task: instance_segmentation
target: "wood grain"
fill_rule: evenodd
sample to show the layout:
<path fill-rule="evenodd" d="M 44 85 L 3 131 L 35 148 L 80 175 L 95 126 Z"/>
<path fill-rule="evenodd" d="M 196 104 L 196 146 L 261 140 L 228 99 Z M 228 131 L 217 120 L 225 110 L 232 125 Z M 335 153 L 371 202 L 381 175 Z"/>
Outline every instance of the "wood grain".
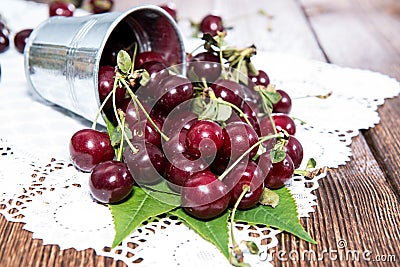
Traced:
<path fill-rule="evenodd" d="M 341 65 L 363 68 L 378 71 L 400 80 L 400 38 L 392 38 L 400 35 L 400 3 L 396 1 L 361 0 L 343 1 L 317 1 L 303 0 L 301 2 L 320 45 L 330 62 Z M 400 182 L 398 178 L 400 173 L 400 146 L 398 141 L 400 136 L 400 97 L 386 101 L 385 106 L 378 109 L 382 122 L 374 128 L 364 132 L 365 137 L 386 177 L 396 194 L 400 197 Z"/>

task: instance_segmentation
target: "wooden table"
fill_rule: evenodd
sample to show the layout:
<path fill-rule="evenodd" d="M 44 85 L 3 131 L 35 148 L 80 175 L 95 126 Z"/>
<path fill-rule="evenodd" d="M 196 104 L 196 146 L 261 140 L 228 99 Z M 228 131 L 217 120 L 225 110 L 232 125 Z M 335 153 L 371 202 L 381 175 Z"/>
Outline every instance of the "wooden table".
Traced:
<path fill-rule="evenodd" d="M 352 160 L 344 166 L 331 170 L 326 177 L 320 181 L 319 189 L 315 193 L 318 205 L 315 212 L 310 214 L 310 218 L 302 218 L 301 222 L 313 238 L 318 241 L 318 245 L 312 245 L 290 235 L 284 234 L 279 235 L 279 245 L 272 251 L 289 253 L 307 256 L 306 251 L 314 251 L 317 256 L 308 260 L 282 261 L 275 257 L 274 266 L 398 266 L 400 261 L 400 141 L 400 96 L 387 101 L 379 110 L 382 122 L 372 129 L 364 131 L 354 138 L 351 146 L 353 153 Z M 257 4 L 277 18 L 271 20 L 272 30 L 286 29 L 291 32 L 283 32 L 281 43 L 272 44 L 272 50 L 291 53 L 344 66 L 362 68 L 382 72 L 400 80 L 400 2 L 396 0 L 335 0 L 290 0 L 268 1 L 257 1 Z M 1 215 L 0 220 L 0 266 L 125 266 L 120 262 L 116 262 L 109 258 L 97 256 L 92 249 L 78 252 L 72 249 L 62 251 L 55 245 L 42 245 L 41 240 L 32 239 L 32 233 L 22 230 L 22 224 L 7 222 Z M 352 260 L 351 255 L 336 258 L 327 254 L 337 249 L 342 239 L 347 243 L 346 250 L 366 253 L 371 260 Z M 255 4 L 248 1 L 240 1 L 236 4 L 225 4 L 224 13 L 231 14 L 245 6 Z M 290 23 L 293 27 L 284 27 L 282 23 Z M 286 22 L 278 19 L 282 16 L 286 18 Z M 123 8 L 122 4 L 118 4 L 117 8 Z M 199 11 L 198 16 L 206 14 Z"/>

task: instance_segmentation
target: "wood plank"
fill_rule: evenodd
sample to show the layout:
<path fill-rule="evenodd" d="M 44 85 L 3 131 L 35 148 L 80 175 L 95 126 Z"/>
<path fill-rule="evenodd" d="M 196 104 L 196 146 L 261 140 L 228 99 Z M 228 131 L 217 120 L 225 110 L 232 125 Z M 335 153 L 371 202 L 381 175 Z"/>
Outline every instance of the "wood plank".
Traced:
<path fill-rule="evenodd" d="M 275 260 L 275 266 L 377 266 L 376 257 L 382 256 L 392 260 L 381 264 L 385 266 L 398 266 L 393 257 L 398 260 L 400 249 L 400 232 L 399 228 L 400 222 L 400 206 L 396 196 L 388 185 L 383 174 L 368 147 L 362 135 L 358 135 L 354 140 L 351 147 L 354 154 L 351 162 L 332 171 L 319 183 L 320 187 L 315 193 L 318 199 L 318 205 L 315 213 L 310 214 L 310 219 L 303 217 L 302 222 L 306 229 L 320 244 L 312 245 L 285 234 L 280 237 L 280 245 L 276 249 L 275 254 L 280 249 L 287 253 L 286 258 L 293 250 L 292 255 L 315 256 L 308 260 L 281 261 Z M 359 255 L 361 260 L 352 260 L 351 255 Z M 346 246 L 342 248 L 337 246 L 343 243 L 339 240 L 345 240 Z M 362 259 L 363 253 L 367 256 L 366 260 Z M 332 252 L 330 257 L 328 251 Z"/>
<path fill-rule="evenodd" d="M 302 0 L 301 2 L 312 26 L 325 53 L 330 61 L 336 64 L 370 69 L 384 73 L 400 80 L 400 38 L 392 38 L 400 35 L 400 3 L 394 0 L 386 1 L 373 0 L 331 1 L 326 0 L 322 1 Z M 400 96 L 387 102 L 378 110 L 382 121 L 377 127 L 364 132 L 366 139 L 384 172 L 397 195 L 400 197 L 400 182 L 398 178 L 400 173 L 400 129 Z"/>

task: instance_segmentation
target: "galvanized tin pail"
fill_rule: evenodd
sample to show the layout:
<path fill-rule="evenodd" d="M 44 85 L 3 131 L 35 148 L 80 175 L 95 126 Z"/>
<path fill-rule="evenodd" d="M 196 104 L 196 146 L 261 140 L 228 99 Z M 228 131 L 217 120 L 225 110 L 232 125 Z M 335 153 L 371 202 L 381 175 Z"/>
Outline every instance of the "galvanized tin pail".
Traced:
<path fill-rule="evenodd" d="M 67 109 L 89 120 L 93 120 L 99 109 L 98 80 L 98 73 L 100 65 L 111 64 L 104 53 L 114 41 L 118 44 L 126 42 L 137 43 L 139 51 L 155 51 L 167 56 L 170 63 L 175 64 L 186 62 L 186 56 L 182 38 L 175 22 L 164 10 L 156 6 L 149 5 L 135 7 L 123 13 L 116 12 L 78 17 L 52 17 L 44 22 L 32 32 L 25 48 L 25 72 L 28 83 L 41 97 L 50 102 Z M 99 123 L 104 124 L 102 118 Z"/>

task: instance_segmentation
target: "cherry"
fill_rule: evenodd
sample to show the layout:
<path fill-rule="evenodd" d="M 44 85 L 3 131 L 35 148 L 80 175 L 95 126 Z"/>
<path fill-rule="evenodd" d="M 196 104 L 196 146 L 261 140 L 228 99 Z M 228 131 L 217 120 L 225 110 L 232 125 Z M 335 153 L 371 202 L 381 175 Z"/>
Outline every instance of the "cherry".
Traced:
<path fill-rule="evenodd" d="M 186 77 L 178 75 L 173 76 L 168 76 L 159 83 L 157 95 L 158 99 L 155 108 L 161 110 L 162 110 L 168 113 L 180 104 L 192 98 L 194 91 L 192 84 Z"/>
<path fill-rule="evenodd" d="M 25 46 L 30 34 L 34 30 L 32 29 L 25 29 L 16 33 L 16 34 L 14 37 L 14 43 L 15 47 L 18 52 L 23 53 L 24 51 Z"/>
<path fill-rule="evenodd" d="M 272 167 L 272 162 L 269 151 L 268 151 L 266 152 L 265 152 L 260 155 L 259 156 L 256 161 L 262 173 L 262 175 L 264 178 L 265 179 L 270 171 Z"/>
<path fill-rule="evenodd" d="M 211 85 L 211 87 L 217 97 L 220 97 L 224 100 L 231 103 L 240 108 L 242 104 L 243 100 L 242 98 L 243 92 L 242 86 L 234 81 L 233 81 L 225 79 L 219 79 Z"/>
<path fill-rule="evenodd" d="M 205 170 L 207 166 L 206 162 L 201 159 L 195 159 L 189 156 L 184 157 L 180 155 L 176 155 L 167 163 L 166 172 L 166 179 L 171 183 L 167 183 L 171 189 L 176 192 L 180 192 L 186 181 L 189 177 L 195 173 Z"/>
<path fill-rule="evenodd" d="M 275 91 L 280 94 L 282 98 L 281 99 L 279 102 L 273 105 L 273 112 L 276 113 L 286 113 L 286 114 L 290 113 L 292 106 L 292 102 L 290 96 L 284 91 L 279 89 Z"/>
<path fill-rule="evenodd" d="M 170 3 L 167 4 L 160 5 L 160 7 L 166 11 L 176 22 L 177 20 L 177 12 L 175 6 Z"/>
<path fill-rule="evenodd" d="M 73 16 L 75 10 L 75 6 L 71 3 L 63 1 L 51 1 L 49 4 L 49 15 L 50 17 L 55 16 L 62 16 L 69 17 Z"/>
<path fill-rule="evenodd" d="M 115 68 L 111 66 L 101 66 L 99 70 L 98 77 L 98 89 L 100 102 L 102 103 L 108 95 L 112 92 L 114 84 Z M 119 102 L 125 98 L 126 91 L 125 88 L 119 87 L 118 86 L 115 93 L 116 101 Z M 106 105 L 106 109 L 112 107 L 112 98 L 111 98 L 107 101 Z"/>
<path fill-rule="evenodd" d="M 149 73 L 150 77 L 149 83 L 146 86 L 145 90 L 141 90 L 141 95 L 142 93 L 145 97 L 154 96 L 158 88 L 157 87 L 161 80 L 165 79 L 169 74 L 167 67 L 165 64 L 157 61 L 149 61 L 140 65 L 138 69 L 144 69 Z"/>
<path fill-rule="evenodd" d="M 165 65 L 167 65 L 167 63 L 164 58 L 163 55 L 157 52 L 153 51 L 144 51 L 146 52 L 142 52 L 136 55 L 135 60 L 135 69 L 141 69 L 143 64 L 147 62 L 159 62 Z"/>
<path fill-rule="evenodd" d="M 187 213 L 199 219 L 203 219 L 204 220 L 213 218 L 223 213 L 228 207 L 230 200 L 230 195 L 227 187 L 223 182 L 219 181 L 215 175 L 209 171 L 202 171 L 197 173 L 196 173 L 189 177 L 184 184 L 181 194 L 181 200 L 182 206 Z"/>
<path fill-rule="evenodd" d="M 186 146 L 188 153 L 197 158 L 201 156 L 204 158 L 209 158 L 215 155 L 222 147 L 224 142 L 224 138 L 222 130 L 220 126 L 216 123 L 212 121 L 204 120 L 200 120 L 191 126 L 187 134 L 186 139 Z"/>
<path fill-rule="evenodd" d="M 6 28 L 4 24 L 3 25 L 0 29 L 0 53 L 5 52 L 7 50 L 8 50 L 10 44 L 9 37 L 9 32 L 7 28 Z"/>
<path fill-rule="evenodd" d="M 256 85 L 261 85 L 265 87 L 266 87 L 270 84 L 270 80 L 267 74 L 262 70 L 258 70 L 258 75 L 253 75 L 249 74 L 248 76 L 252 82 Z"/>
<path fill-rule="evenodd" d="M 213 82 L 220 76 L 221 72 L 221 67 L 220 60 L 218 56 L 210 52 L 202 52 L 197 54 L 191 58 L 189 65 L 189 71 L 193 71 L 199 79 L 195 82 L 202 81 L 202 78 L 205 78 L 207 82 Z"/>
<path fill-rule="evenodd" d="M 184 129 L 183 129 L 178 133 L 180 134 L 174 135 L 171 137 L 169 141 L 165 142 L 162 143 L 162 147 L 166 157 L 170 160 L 178 155 L 182 155 L 180 156 L 182 157 L 187 154 L 185 142 L 188 130 Z"/>
<path fill-rule="evenodd" d="M 89 182 L 89 186 L 92 196 L 98 201 L 105 203 L 115 203 L 120 201 L 124 199 L 131 193 L 134 184 L 134 180 L 125 163 L 118 161 L 105 161 L 107 162 L 102 162 L 95 166 L 90 176 Z"/>
<path fill-rule="evenodd" d="M 296 131 L 296 127 L 294 122 L 287 114 L 279 113 L 278 114 L 274 114 L 272 115 L 277 131 L 279 131 L 282 129 L 286 130 L 289 135 L 295 135 Z"/>
<path fill-rule="evenodd" d="M 146 142 L 132 142 L 133 146 L 138 150 L 137 153 L 133 153 L 131 149 L 128 146 L 124 151 L 124 161 L 127 165 L 129 170 L 134 178 L 137 184 L 155 184 L 159 182 L 163 179 L 162 176 L 164 174 L 166 165 L 166 160 L 165 156 L 161 150 L 156 146 L 150 143 Z"/>
<path fill-rule="evenodd" d="M 144 140 L 149 143 L 151 143 L 157 147 L 161 147 L 161 136 L 160 134 L 146 117 L 141 117 L 140 126 L 140 130 L 142 131 L 139 131 L 139 122 L 134 123 L 130 128 L 132 135 L 133 136 L 132 141 L 140 141 Z M 162 129 L 162 125 L 163 123 L 160 119 L 150 116 L 150 117 L 155 124 L 159 129 Z"/>
<path fill-rule="evenodd" d="M 114 1 L 112 0 L 90 0 L 89 3 L 90 8 L 93 13 L 95 14 L 99 14 L 111 11 L 112 8 L 114 4 Z"/>
<path fill-rule="evenodd" d="M 295 169 L 299 168 L 301 163 L 303 159 L 303 148 L 301 144 L 296 137 L 292 136 L 290 136 L 288 143 L 285 148 L 287 154 L 289 155 L 293 162 L 294 166 Z"/>
<path fill-rule="evenodd" d="M 280 113 L 276 113 L 278 114 L 272 114 L 272 118 L 274 122 L 276 129 L 278 132 L 283 129 L 284 130 L 290 135 L 294 135 L 296 132 L 296 127 L 294 121 L 286 114 Z M 266 117 L 262 118 L 260 122 L 261 132 L 262 136 L 265 136 L 269 134 L 273 134 L 274 132 L 270 119 L 267 115 Z"/>
<path fill-rule="evenodd" d="M 90 172 L 98 163 L 114 159 L 114 151 L 108 134 L 104 132 L 100 132 L 96 130 L 90 129 L 82 129 L 75 133 L 71 138 L 69 146 L 70 156 L 72 161 L 77 168 L 85 172 Z"/>
<path fill-rule="evenodd" d="M 192 125 L 197 122 L 197 115 L 192 112 L 188 110 L 185 109 L 181 111 L 176 111 L 174 110 L 169 114 L 164 123 L 163 128 L 163 132 L 167 134 L 168 135 L 173 135 L 182 130 L 189 130 Z"/>
<path fill-rule="evenodd" d="M 254 129 L 249 125 L 243 122 L 232 122 L 227 124 L 227 126 L 223 129 L 224 141 L 223 147 L 221 148 L 220 153 L 224 154 L 232 160 L 236 159 L 244 153 L 252 146 L 258 141 L 258 136 Z M 248 154 L 248 158 L 252 158 L 257 154 L 258 148 L 256 147 Z"/>
<path fill-rule="evenodd" d="M 265 187 L 272 189 L 276 189 L 282 187 L 286 181 L 287 182 L 293 175 L 294 171 L 294 167 L 293 162 L 289 155 L 287 153 L 285 157 L 282 161 L 276 163 L 272 163 L 272 167 L 268 173 L 265 179 Z M 268 153 L 269 155 L 269 152 L 265 152 Z"/>
<path fill-rule="evenodd" d="M 221 17 L 219 16 L 208 14 L 210 15 L 205 16 L 200 23 L 200 27 L 199 28 L 202 33 L 207 33 L 213 36 L 216 36 L 218 32 L 220 32 L 224 31 L 223 21 Z"/>
<path fill-rule="evenodd" d="M 230 202 L 230 206 L 234 206 L 237 201 L 243 190 L 243 186 L 247 185 L 250 186 L 250 190 L 246 193 L 240 202 L 238 206 L 239 209 L 249 209 L 255 206 L 258 202 L 263 192 L 264 186 L 264 177 L 260 169 L 256 163 L 252 161 L 247 161 L 238 164 L 224 179 L 223 182 L 227 185 L 230 190 L 231 198 Z"/>

